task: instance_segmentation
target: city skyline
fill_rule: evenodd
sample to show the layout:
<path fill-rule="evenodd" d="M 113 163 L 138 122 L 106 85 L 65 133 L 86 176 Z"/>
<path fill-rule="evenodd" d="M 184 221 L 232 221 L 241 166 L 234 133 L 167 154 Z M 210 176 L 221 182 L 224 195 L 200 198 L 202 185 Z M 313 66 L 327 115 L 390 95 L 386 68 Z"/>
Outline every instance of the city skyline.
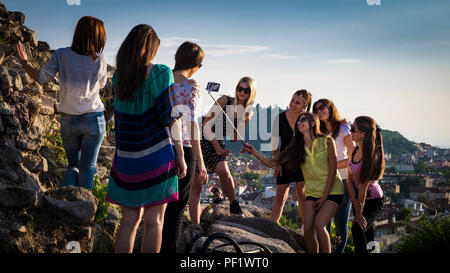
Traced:
<path fill-rule="evenodd" d="M 55 0 L 42 2 L 22 0 L 3 1 L 8 10 L 24 12 L 27 18 L 25 24 L 36 32 L 38 39 L 49 43 L 52 49 L 70 46 L 74 29 L 79 18 L 85 15 L 96 16 L 105 22 L 108 37 L 104 52 L 110 64 L 114 66 L 114 57 L 122 41 L 134 25 L 144 23 L 152 25 L 162 41 L 155 62 L 174 66 L 174 54 L 179 44 L 187 40 L 198 43 L 206 51 L 203 66 L 195 76 L 203 89 L 209 80 L 221 83 L 221 94 L 232 95 L 235 85 L 241 77 L 249 75 L 256 80 L 258 93 L 255 101 L 263 106 L 276 105 L 286 108 L 294 91 L 307 88 L 313 95 L 313 101 L 322 98 L 328 98 L 334 101 L 342 117 L 352 120 L 360 115 L 368 115 L 374 118 L 382 128 L 399 132 L 411 141 L 428 143 L 442 148 L 450 148 L 450 123 L 445 121 L 446 105 L 450 98 L 450 72 L 450 3 L 441 0 L 431 1 L 394 1 L 381 0 L 379 5 L 369 5 L 366 0 L 330 1 L 223 1 L 210 3 L 206 1 L 127 1 L 107 0 L 77 1 Z M 205 91 L 201 96 L 199 104 L 199 114 L 205 114 L 213 103 Z"/>

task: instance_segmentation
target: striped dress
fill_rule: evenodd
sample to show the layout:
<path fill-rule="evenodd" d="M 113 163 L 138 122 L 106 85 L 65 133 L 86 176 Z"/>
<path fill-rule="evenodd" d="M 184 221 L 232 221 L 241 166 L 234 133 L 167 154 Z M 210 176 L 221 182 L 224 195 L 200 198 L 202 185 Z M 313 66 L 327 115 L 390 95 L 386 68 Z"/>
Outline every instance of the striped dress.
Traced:
<path fill-rule="evenodd" d="M 169 137 L 167 128 L 173 120 L 172 116 L 173 78 L 172 72 L 167 66 L 154 64 L 148 77 L 141 86 L 133 95 L 133 100 L 119 100 L 116 95 L 114 102 L 114 111 L 115 127 L 116 149 L 109 179 L 106 200 L 112 203 L 132 208 L 136 208 L 162 204 L 178 200 L 178 178 L 176 174 L 175 157 L 174 151 Z M 113 75 L 113 88 L 115 87 L 117 75 Z"/>

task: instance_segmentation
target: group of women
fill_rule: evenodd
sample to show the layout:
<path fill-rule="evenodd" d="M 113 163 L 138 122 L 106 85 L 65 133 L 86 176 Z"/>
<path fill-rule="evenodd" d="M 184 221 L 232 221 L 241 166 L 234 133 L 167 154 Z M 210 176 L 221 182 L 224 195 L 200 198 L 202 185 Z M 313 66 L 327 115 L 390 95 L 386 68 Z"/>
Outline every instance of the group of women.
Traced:
<path fill-rule="evenodd" d="M 231 114 L 235 128 L 245 128 L 252 117 L 251 109 L 256 97 L 255 81 L 249 77 L 242 77 L 236 85 L 234 97 L 222 95 L 200 122 L 196 113 L 200 87 L 192 77 L 203 65 L 204 53 L 200 46 L 191 42 L 184 42 L 176 51 L 174 69 L 153 62 L 160 44 L 158 36 L 151 26 L 140 23 L 131 30 L 119 48 L 116 58 L 116 70 L 113 76 L 115 133 L 116 148 L 108 185 L 106 200 L 122 207 L 122 220 L 116 236 L 116 252 L 132 252 L 139 222 L 144 221 L 142 251 L 174 253 L 181 230 L 181 218 L 187 202 L 192 223 L 198 226 L 200 221 L 200 195 L 203 182 L 208 180 L 208 173 L 217 173 L 221 189 L 230 202 L 230 214 L 244 216 L 236 196 L 234 182 L 226 160 L 230 152 L 224 145 L 224 136 L 236 141 L 238 132 L 229 129 L 231 125 L 223 110 Z M 290 184 L 295 181 L 298 202 L 304 225 L 304 235 L 309 252 L 330 252 L 331 248 L 329 233 L 326 227 L 334 216 L 337 234 L 341 240 L 337 251 L 342 252 L 347 238 L 347 225 L 351 204 L 354 212 L 353 235 L 357 252 L 364 252 L 368 241 L 373 240 L 373 224 L 382 206 L 382 191 L 377 182 L 384 172 L 384 159 L 381 133 L 375 121 L 368 117 L 357 117 L 352 126 L 340 118 L 333 102 L 323 99 L 316 101 L 311 110 L 312 96 L 307 90 L 300 90 L 294 93 L 288 110 L 277 116 L 274 125 L 279 126 L 272 138 L 274 146 L 274 158 L 266 158 L 248 143 L 243 146 L 243 151 L 251 153 L 267 166 L 274 167 L 277 184 L 277 191 L 270 218 L 278 223 Z M 19 42 L 17 47 L 18 55 L 26 72 L 37 82 L 44 84 L 58 77 L 61 89 L 58 109 L 61 114 L 61 135 L 68 159 L 68 168 L 63 181 L 64 186 L 79 186 L 92 189 L 98 152 L 106 130 L 103 105 L 98 92 L 106 83 L 106 59 L 102 53 L 107 38 L 104 23 L 96 17 L 84 16 L 78 22 L 71 47 L 56 49 L 49 61 L 38 71 L 30 63 L 24 46 Z M 246 111 L 237 111 L 241 107 Z M 231 130 L 235 134 L 227 135 Z"/>

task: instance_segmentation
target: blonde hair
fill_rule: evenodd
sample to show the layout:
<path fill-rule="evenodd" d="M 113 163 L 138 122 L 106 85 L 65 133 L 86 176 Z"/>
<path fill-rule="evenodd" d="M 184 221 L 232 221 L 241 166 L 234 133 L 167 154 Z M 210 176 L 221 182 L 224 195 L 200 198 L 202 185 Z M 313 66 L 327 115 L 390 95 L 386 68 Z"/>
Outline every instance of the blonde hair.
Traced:
<path fill-rule="evenodd" d="M 245 104 L 244 105 L 245 110 L 249 113 L 248 119 L 250 119 L 253 114 L 252 109 L 252 107 L 255 101 L 256 95 L 256 84 L 254 79 L 248 76 L 244 76 L 246 77 L 241 78 L 238 82 L 235 89 L 235 98 L 233 104 L 233 105 L 236 110 L 237 104 L 237 94 L 240 83 L 245 83 L 249 86 L 250 90 L 250 95 Z"/>

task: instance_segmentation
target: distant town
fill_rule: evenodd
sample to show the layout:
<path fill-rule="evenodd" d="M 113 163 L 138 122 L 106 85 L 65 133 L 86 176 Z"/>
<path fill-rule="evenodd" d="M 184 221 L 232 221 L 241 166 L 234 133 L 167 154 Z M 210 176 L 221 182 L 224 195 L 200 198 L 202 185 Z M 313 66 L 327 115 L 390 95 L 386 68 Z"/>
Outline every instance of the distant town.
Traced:
<path fill-rule="evenodd" d="M 424 214 L 432 218 L 440 214 L 445 217 L 449 214 L 450 194 L 450 149 L 440 149 L 424 143 L 416 144 L 417 150 L 410 154 L 404 154 L 394 157 L 389 153 L 385 152 L 386 166 L 385 173 L 380 183 L 384 193 L 385 203 L 384 209 L 376 223 L 376 241 L 381 242 L 381 252 L 395 252 L 395 247 L 401 238 L 412 231 L 417 226 L 417 222 Z M 233 153 L 228 157 L 229 166 L 236 184 L 236 190 L 242 204 L 255 205 L 270 210 L 275 197 L 275 191 L 276 187 L 272 169 L 266 167 L 249 155 Z M 210 202 L 211 195 L 207 189 L 212 185 L 218 183 L 218 178 L 214 173 L 210 178 L 209 183 L 202 192 L 202 203 Z M 297 208 L 297 199 L 295 193 L 294 183 L 292 182 L 285 208 Z M 354 218 L 351 212 L 350 221 Z"/>

